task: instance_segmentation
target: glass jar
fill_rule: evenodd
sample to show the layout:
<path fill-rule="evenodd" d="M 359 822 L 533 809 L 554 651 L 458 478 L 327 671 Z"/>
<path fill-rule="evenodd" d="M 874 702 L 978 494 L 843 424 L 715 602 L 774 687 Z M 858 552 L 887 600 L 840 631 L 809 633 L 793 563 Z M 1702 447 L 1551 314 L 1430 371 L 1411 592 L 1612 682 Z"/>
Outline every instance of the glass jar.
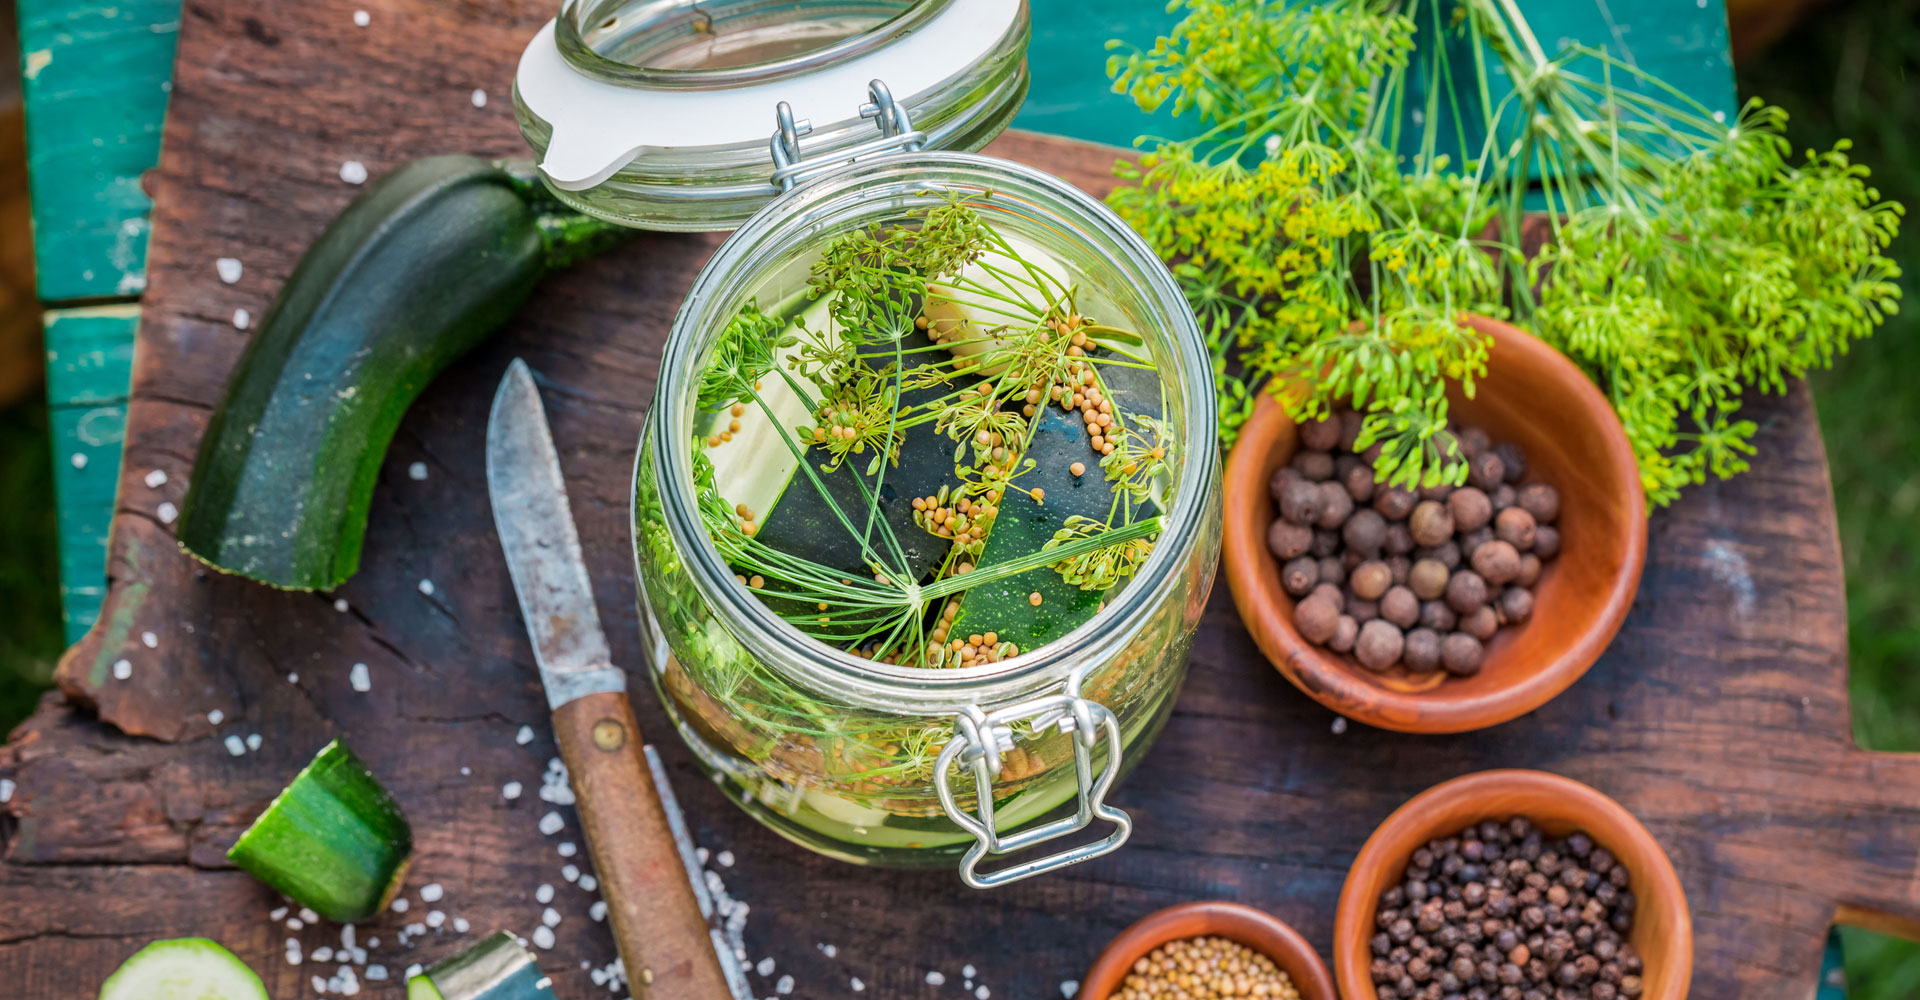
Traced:
<path fill-rule="evenodd" d="M 1129 822 L 1101 800 L 1119 771 L 1138 758 L 1164 723 L 1178 689 L 1218 554 L 1221 498 L 1209 360 L 1194 318 L 1163 264 L 1137 236 L 1094 199 L 1044 173 L 999 159 L 947 152 L 904 152 L 843 167 L 784 193 L 731 237 L 700 274 L 671 330 L 637 462 L 634 507 L 637 566 L 656 682 L 677 727 L 703 763 L 757 819 L 811 849 L 853 862 L 901 866 L 949 864 L 959 857 L 971 884 L 995 884 L 1110 850 L 1124 839 Z M 804 636 L 741 586 L 709 541 L 697 512 L 692 464 L 698 382 L 729 319 L 750 299 L 781 301 L 800 292 L 826 238 L 899 218 L 934 193 L 988 194 L 994 226 L 1067 262 L 1090 295 L 1147 338 L 1177 442 L 1167 526 L 1145 564 L 1103 611 L 1064 637 L 995 665 L 952 669 L 893 666 L 853 656 Z M 1085 827 L 1097 816 L 1116 824 L 1109 837 L 1085 848 L 989 874 L 976 869 L 987 854 L 1005 853 Z"/>

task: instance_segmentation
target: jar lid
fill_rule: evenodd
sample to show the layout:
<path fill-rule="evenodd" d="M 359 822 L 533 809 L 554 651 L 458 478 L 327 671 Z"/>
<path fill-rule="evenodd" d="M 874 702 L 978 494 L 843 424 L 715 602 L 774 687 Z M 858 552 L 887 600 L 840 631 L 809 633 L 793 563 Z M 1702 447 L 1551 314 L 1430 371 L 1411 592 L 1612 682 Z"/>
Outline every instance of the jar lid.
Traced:
<path fill-rule="evenodd" d="M 1005 128 L 1026 92 L 1025 48 L 1030 32 L 1027 0 L 718 0 L 566 0 L 559 17 L 542 28 L 522 54 L 515 82 L 516 118 L 539 157 L 540 176 L 561 199 L 595 216 L 650 229 L 715 230 L 735 227 L 778 193 L 769 139 L 770 114 L 783 103 L 799 115 L 832 116 L 817 125 L 802 118 L 786 136 L 789 153 L 801 136 L 806 159 L 849 158 L 872 151 L 874 107 L 857 107 L 872 81 L 883 80 L 929 148 L 975 151 Z"/>

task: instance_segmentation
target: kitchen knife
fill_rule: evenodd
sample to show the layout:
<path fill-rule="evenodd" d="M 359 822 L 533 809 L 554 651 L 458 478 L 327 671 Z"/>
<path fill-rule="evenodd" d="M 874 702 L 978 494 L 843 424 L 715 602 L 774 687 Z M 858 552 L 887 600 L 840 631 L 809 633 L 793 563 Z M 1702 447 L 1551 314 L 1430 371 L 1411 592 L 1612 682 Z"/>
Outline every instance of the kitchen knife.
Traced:
<path fill-rule="evenodd" d="M 625 672 L 611 663 L 542 401 L 527 365 L 517 358 L 510 366 L 493 400 L 487 431 L 487 479 L 495 523 L 549 701 L 555 735 L 572 780 L 580 821 L 595 865 L 632 995 L 643 1000 L 727 1000 L 734 995 L 721 961 L 734 957 L 708 925 L 671 829 L 669 817 L 643 752 L 642 738 L 625 691 Z"/>

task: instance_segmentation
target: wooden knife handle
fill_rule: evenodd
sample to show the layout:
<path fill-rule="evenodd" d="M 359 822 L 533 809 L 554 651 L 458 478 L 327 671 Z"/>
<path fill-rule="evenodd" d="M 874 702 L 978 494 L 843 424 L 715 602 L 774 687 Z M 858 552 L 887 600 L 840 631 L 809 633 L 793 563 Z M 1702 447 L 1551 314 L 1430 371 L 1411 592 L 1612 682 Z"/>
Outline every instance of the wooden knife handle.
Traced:
<path fill-rule="evenodd" d="M 579 815 L 610 915 L 616 944 L 626 970 L 632 996 L 641 1000 L 730 1000 L 731 995 L 644 755 L 642 738 L 626 694 L 603 692 L 580 697 L 553 712 L 555 735 L 571 777 Z"/>

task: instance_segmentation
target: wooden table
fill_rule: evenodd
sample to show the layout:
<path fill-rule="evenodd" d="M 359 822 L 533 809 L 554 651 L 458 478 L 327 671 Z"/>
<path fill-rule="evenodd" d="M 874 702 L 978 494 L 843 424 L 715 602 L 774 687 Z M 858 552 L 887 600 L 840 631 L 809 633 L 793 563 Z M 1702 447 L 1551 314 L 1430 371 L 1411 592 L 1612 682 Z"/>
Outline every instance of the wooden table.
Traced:
<path fill-rule="evenodd" d="M 206 571 L 177 553 L 159 506 L 182 497 L 197 436 L 244 337 L 229 320 L 236 307 L 259 314 L 303 247 L 352 193 L 337 177 L 346 158 L 378 171 L 429 150 L 519 151 L 498 81 L 549 4 L 393 4 L 376 9 L 378 30 L 352 27 L 352 4 L 239 1 L 188 5 L 165 157 L 157 176 L 151 276 L 135 364 L 104 614 L 61 666 L 61 691 L 0 750 L 0 776 L 16 786 L 0 817 L 0 983 L 19 996 L 81 996 L 148 938 L 197 934 L 219 938 L 263 973 L 275 997 L 310 996 L 314 965 L 286 965 L 283 939 L 333 946 L 333 928 L 286 929 L 268 921 L 277 898 L 223 861 L 223 850 L 318 744 L 337 732 L 354 742 L 410 811 L 420 851 L 408 893 L 415 910 L 358 929 L 392 971 L 457 950 L 451 918 L 527 932 L 540 917 L 534 886 L 558 886 L 559 942 L 545 963 L 563 997 L 600 995 L 581 966 L 612 959 L 611 939 L 587 916 L 590 895 L 562 881 L 558 842 L 536 828 L 549 806 L 530 795 L 552 750 L 538 684 L 490 524 L 478 449 L 491 390 L 507 360 L 522 355 L 551 381 L 550 409 L 616 658 L 639 667 L 626 522 L 626 474 L 667 321 L 715 238 L 654 236 L 551 281 L 506 333 L 435 382 L 403 426 L 378 491 L 363 572 L 336 595 L 279 594 Z M 1803 387 L 1756 405 L 1763 459 L 1741 480 L 1698 488 L 1654 519 L 1646 577 L 1630 623 L 1589 677 L 1537 713 L 1485 733 L 1430 739 L 1348 728 L 1286 685 L 1255 651 L 1218 592 L 1193 654 L 1193 673 L 1166 734 L 1115 799 L 1138 823 L 1121 854 L 1001 892 L 972 894 L 949 872 L 871 873 L 809 856 L 758 827 L 697 776 L 677 742 L 660 746 L 714 873 L 753 908 L 745 932 L 751 959 L 774 958 L 762 995 L 791 973 L 797 997 L 850 996 L 853 977 L 884 998 L 953 996 L 966 964 L 999 997 L 1056 997 L 1112 933 L 1151 908 L 1194 898 L 1236 898 L 1279 913 L 1325 950 L 1335 894 L 1358 844 L 1397 803 L 1438 780 L 1490 766 L 1538 766 L 1594 783 L 1640 815 L 1673 856 L 1694 906 L 1698 997 L 1806 997 L 1834 916 L 1920 931 L 1920 761 L 1856 750 L 1848 735 L 1843 597 L 1823 454 Z M 1111 152 L 1061 141 L 1012 135 L 995 149 L 1102 189 Z M 448 928 L 399 947 L 399 929 L 425 912 L 418 886 L 440 883 Z M 354 692 L 346 674 L 356 661 L 370 665 L 371 691 Z M 260 749 L 234 757 L 223 738 L 258 733 Z M 215 275 L 219 256 L 245 262 L 236 285 Z M 643 725 L 664 734 L 660 713 L 642 697 Z M 475 110 L 469 93 L 491 83 L 496 100 Z M 499 795 L 508 780 L 530 789 L 515 803 Z"/>

